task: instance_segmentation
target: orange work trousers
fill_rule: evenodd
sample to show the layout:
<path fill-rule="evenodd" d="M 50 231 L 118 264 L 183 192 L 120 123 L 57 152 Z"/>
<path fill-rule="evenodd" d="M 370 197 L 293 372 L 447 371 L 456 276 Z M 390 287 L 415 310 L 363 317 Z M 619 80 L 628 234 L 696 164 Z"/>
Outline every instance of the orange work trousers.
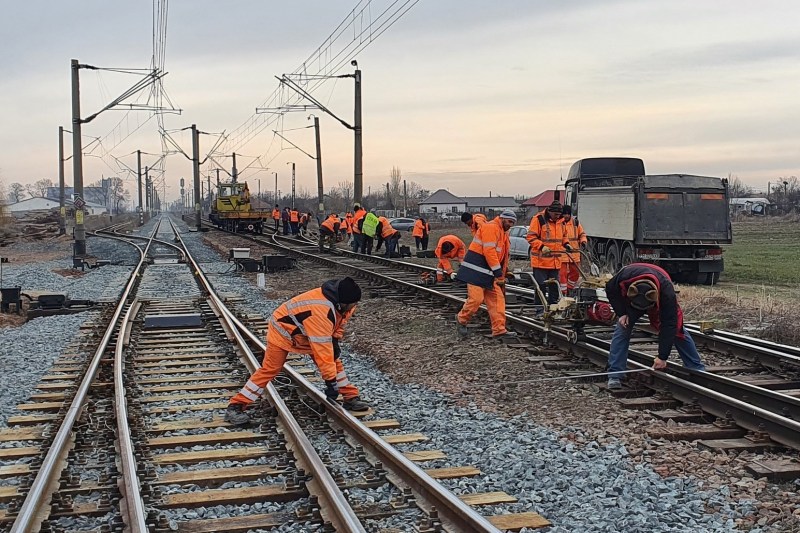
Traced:
<path fill-rule="evenodd" d="M 494 336 L 501 335 L 506 333 L 505 301 L 505 295 L 495 282 L 491 288 L 485 288 L 471 284 L 467 284 L 468 293 L 467 300 L 458 314 L 458 322 L 463 325 L 467 324 L 480 308 L 481 304 L 485 304 L 489 314 L 492 332 Z"/>
<path fill-rule="evenodd" d="M 580 272 L 576 264 L 572 262 L 567 263 L 561 263 L 559 274 L 559 283 L 563 294 L 566 294 L 568 289 L 572 289 L 576 287 L 580 277 Z"/>
<path fill-rule="evenodd" d="M 282 369 L 286 361 L 289 351 L 283 348 L 268 343 L 262 365 L 249 379 L 241 390 L 230 400 L 230 404 L 239 404 L 248 405 L 255 401 L 261 396 L 268 385 Z M 336 378 L 340 393 L 345 400 L 358 396 L 359 392 L 356 386 L 349 382 L 342 363 L 340 359 L 335 359 L 337 374 Z"/>

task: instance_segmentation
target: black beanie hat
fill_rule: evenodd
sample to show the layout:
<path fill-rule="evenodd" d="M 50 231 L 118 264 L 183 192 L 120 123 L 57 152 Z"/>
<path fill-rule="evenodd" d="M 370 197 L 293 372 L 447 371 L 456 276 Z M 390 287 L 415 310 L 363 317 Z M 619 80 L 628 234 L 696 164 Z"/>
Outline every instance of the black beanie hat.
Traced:
<path fill-rule="evenodd" d="M 549 211 L 561 213 L 563 208 L 559 201 L 555 200 L 549 205 L 548 209 Z"/>
<path fill-rule="evenodd" d="M 472 216 L 471 214 L 467 212 L 463 212 L 461 216 L 461 220 L 463 223 L 467 223 L 471 221 L 472 220 Z"/>
<path fill-rule="evenodd" d="M 442 250 L 441 248 L 442 253 L 446 254 L 450 252 L 454 249 L 454 247 L 453 243 L 449 242 L 444 242 L 442 245 Z"/>
<path fill-rule="evenodd" d="M 571 206 L 569 205 L 564 205 L 562 210 L 562 214 L 567 216 L 571 216 L 572 215 Z"/>
<path fill-rule="evenodd" d="M 351 277 L 345 277 L 339 281 L 337 288 L 337 296 L 339 304 L 350 304 L 359 302 L 361 298 L 361 289 Z"/>

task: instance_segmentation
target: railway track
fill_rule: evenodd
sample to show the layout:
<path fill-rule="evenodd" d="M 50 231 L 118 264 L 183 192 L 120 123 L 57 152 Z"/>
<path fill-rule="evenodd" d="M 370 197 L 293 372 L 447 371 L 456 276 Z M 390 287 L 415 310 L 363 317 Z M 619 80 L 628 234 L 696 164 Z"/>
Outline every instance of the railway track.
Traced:
<path fill-rule="evenodd" d="M 505 493 L 477 494 L 459 498 L 434 480 L 475 474 L 470 467 L 428 470 L 416 465 L 444 455 L 433 451 L 400 453 L 391 444 L 424 441 L 424 435 L 396 433 L 382 438 L 374 431 L 399 428 L 397 421 L 378 419 L 363 423 L 337 405 L 330 404 L 307 375 L 314 373 L 307 360 L 296 356 L 286 364 L 285 377 L 267 388 L 253 428 L 233 428 L 221 418 L 228 399 L 259 365 L 264 344 L 221 300 L 173 228 L 159 222 L 149 237 L 110 235 L 129 243 L 137 239 L 141 258 L 115 307 L 108 306 L 95 315 L 75 353 L 66 354 L 42 381 L 21 416 L 9 418 L 10 429 L 0 432 L 3 486 L 0 528 L 5 531 L 176 531 L 193 532 L 268 530 L 277 527 L 299 531 L 372 531 L 402 524 L 420 531 L 497 531 L 549 525 L 535 513 L 503 514 L 484 518 L 473 506 L 514 501 Z M 374 490 L 384 487 L 378 500 Z"/>
<path fill-rule="evenodd" d="M 800 449 L 800 383 L 797 372 L 800 365 L 800 349 L 722 331 L 704 331 L 697 325 L 688 325 L 705 359 L 722 359 L 721 364 L 708 365 L 708 372 L 692 372 L 671 361 L 668 372 L 640 372 L 630 387 L 614 393 L 627 407 L 652 409 L 654 415 L 665 420 L 697 423 L 657 435 L 676 440 L 699 440 L 702 446 L 720 450 L 778 450 L 784 447 Z M 466 298 L 466 289 L 455 284 L 428 285 L 421 281 L 421 274 L 429 274 L 435 269 L 413 263 L 374 256 L 366 256 L 339 249 L 336 255 L 320 254 L 316 242 L 278 236 L 260 237 L 236 234 L 242 238 L 280 250 L 285 254 L 345 270 L 379 286 L 373 293 L 411 303 L 434 302 L 458 308 Z M 530 289 L 509 286 L 508 325 L 523 335 L 515 346 L 529 351 L 547 367 L 561 368 L 566 375 L 578 376 L 596 371 L 588 363 L 605 368 L 612 329 L 599 327 L 586 327 L 586 340 L 578 342 L 567 328 L 552 328 L 549 332 L 542 323 L 532 318 L 533 294 Z M 634 336 L 629 354 L 629 368 L 642 370 L 651 367 L 657 350 L 654 333 L 642 325 Z M 769 465 L 779 474 L 790 477 L 800 475 L 797 464 L 787 460 L 784 464 Z M 765 470 L 753 464 L 754 474 L 763 475 Z"/>

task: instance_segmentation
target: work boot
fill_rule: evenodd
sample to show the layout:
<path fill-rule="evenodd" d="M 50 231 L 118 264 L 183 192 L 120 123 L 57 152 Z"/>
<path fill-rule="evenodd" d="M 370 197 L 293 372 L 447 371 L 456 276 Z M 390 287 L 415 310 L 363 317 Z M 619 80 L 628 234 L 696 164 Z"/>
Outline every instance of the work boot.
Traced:
<path fill-rule="evenodd" d="M 461 324 L 458 318 L 458 314 L 456 314 L 457 332 L 460 337 L 465 338 L 469 336 L 469 330 L 466 325 Z"/>
<path fill-rule="evenodd" d="M 244 411 L 244 406 L 241 404 L 229 404 L 226 411 L 225 417 L 225 421 L 237 426 L 244 426 L 250 423 L 250 418 Z"/>
<path fill-rule="evenodd" d="M 622 389 L 622 385 L 620 379 L 618 378 L 609 378 L 608 382 L 607 387 L 610 390 L 617 390 Z"/>
<path fill-rule="evenodd" d="M 345 399 L 342 404 L 343 408 L 349 411 L 366 411 L 370 409 L 370 405 L 362 400 L 357 395 L 356 397 Z"/>
<path fill-rule="evenodd" d="M 516 332 L 510 331 L 506 331 L 506 332 L 498 335 L 494 335 L 493 338 L 501 341 L 505 343 L 513 342 L 517 340 L 518 336 Z"/>

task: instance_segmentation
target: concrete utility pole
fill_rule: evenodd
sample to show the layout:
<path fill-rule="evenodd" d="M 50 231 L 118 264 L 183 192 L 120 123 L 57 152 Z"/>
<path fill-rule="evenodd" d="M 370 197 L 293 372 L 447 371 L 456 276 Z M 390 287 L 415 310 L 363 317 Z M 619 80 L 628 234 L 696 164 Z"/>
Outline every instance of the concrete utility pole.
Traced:
<path fill-rule="evenodd" d="M 151 185 L 149 175 L 149 167 L 145 165 L 145 210 L 148 216 L 148 221 L 151 216 Z"/>
<path fill-rule="evenodd" d="M 361 81 L 361 70 L 357 68 L 357 61 L 352 61 L 351 64 L 356 67 L 354 76 L 355 82 L 354 124 L 354 201 L 359 203 L 362 201 L 363 185 L 362 133 Z"/>
<path fill-rule="evenodd" d="M 293 162 L 287 162 L 287 165 L 291 163 L 292 167 L 292 184 L 291 205 L 291 209 L 295 209 L 295 163 Z"/>
<path fill-rule="evenodd" d="M 211 208 L 213 202 L 213 198 L 210 181 L 211 177 L 210 175 L 207 175 L 207 185 L 208 201 L 209 210 L 210 212 Z"/>
<path fill-rule="evenodd" d="M 233 183 L 237 183 L 238 179 L 238 174 L 236 164 L 236 155 L 234 152 L 232 155 L 232 172 L 231 174 Z"/>
<path fill-rule="evenodd" d="M 316 145 L 316 158 L 317 170 L 318 192 L 318 196 L 319 212 L 322 217 L 325 215 L 324 200 L 323 175 L 322 170 L 321 149 L 320 130 L 318 117 L 314 116 L 314 122 Z"/>
<path fill-rule="evenodd" d="M 274 202 L 275 200 L 275 205 L 278 205 L 279 201 L 278 196 L 278 173 L 276 172 L 272 172 L 275 176 L 275 195 Z"/>
<path fill-rule="evenodd" d="M 66 234 L 66 219 L 65 196 L 64 158 L 63 131 L 63 127 L 59 126 L 59 148 L 58 153 L 59 163 L 58 167 L 59 175 L 59 204 L 60 208 L 59 227 L 59 235 L 62 235 Z"/>
<path fill-rule="evenodd" d="M 141 160 L 141 151 L 137 149 L 137 177 L 138 199 L 138 203 L 140 215 L 139 220 L 139 226 L 143 225 L 144 209 L 142 195 L 142 183 Z"/>
<path fill-rule="evenodd" d="M 201 230 L 200 192 L 200 173 L 199 150 L 199 134 L 195 125 L 190 126 L 192 130 L 193 148 L 193 175 L 194 179 L 193 198 L 194 203 L 196 227 L 197 231 Z M 235 171 L 235 159 L 234 161 L 234 173 Z"/>
<path fill-rule="evenodd" d="M 80 204 L 84 202 L 83 196 L 84 194 L 82 164 L 82 132 L 80 112 L 79 65 L 78 59 L 71 59 L 72 107 L 73 183 L 75 200 Z M 83 206 L 75 205 L 74 249 L 72 253 L 76 256 L 86 256 L 86 238 Z"/>
<path fill-rule="evenodd" d="M 407 191 L 406 180 L 403 180 L 404 203 L 404 205 L 403 216 L 406 217 L 407 215 Z"/>

